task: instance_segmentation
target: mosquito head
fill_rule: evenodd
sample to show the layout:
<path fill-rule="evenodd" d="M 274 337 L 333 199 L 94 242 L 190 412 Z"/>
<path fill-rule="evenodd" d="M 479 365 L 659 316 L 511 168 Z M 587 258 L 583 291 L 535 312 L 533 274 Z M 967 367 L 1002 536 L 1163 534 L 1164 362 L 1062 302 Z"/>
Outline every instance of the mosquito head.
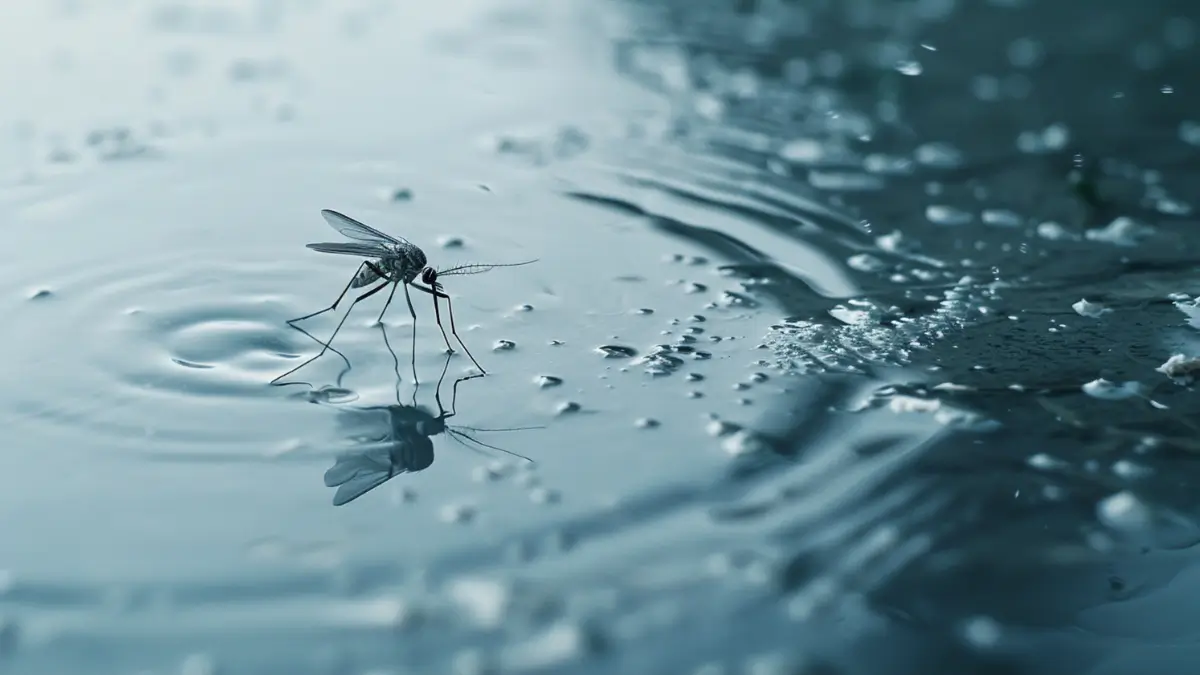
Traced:
<path fill-rule="evenodd" d="M 432 267 L 425 267 L 421 272 L 421 281 L 434 290 L 441 290 L 441 285 L 438 281 L 438 271 Z"/>

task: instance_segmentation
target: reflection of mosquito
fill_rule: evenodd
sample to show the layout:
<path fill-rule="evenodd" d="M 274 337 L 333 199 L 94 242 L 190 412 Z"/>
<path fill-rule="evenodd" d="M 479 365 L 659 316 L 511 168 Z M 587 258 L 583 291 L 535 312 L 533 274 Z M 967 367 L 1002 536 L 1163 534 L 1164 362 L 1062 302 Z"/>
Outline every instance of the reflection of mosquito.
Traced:
<path fill-rule="evenodd" d="M 448 425 L 445 420 L 456 415 L 457 386 L 462 382 L 482 376 L 477 374 L 462 377 L 453 382 L 450 412 L 446 411 L 440 398 L 440 390 L 452 356 L 448 354 L 434 392 L 439 412 L 436 416 L 424 407 L 416 405 L 416 392 L 414 387 L 413 405 L 400 404 L 397 390 L 397 404 L 339 410 L 339 425 L 359 447 L 339 455 L 334 466 L 326 471 L 324 479 L 326 487 L 338 487 L 332 502 L 336 506 L 344 505 L 398 475 L 419 472 L 429 467 L 434 461 L 432 437 L 444 432 L 463 446 L 477 452 L 484 448 L 498 451 L 531 463 L 530 458 L 478 440 L 464 432 L 512 431 L 533 429 L 538 427 L 491 429 Z"/>
<path fill-rule="evenodd" d="M 464 351 L 482 374 L 487 374 L 466 347 L 456 331 L 450 296 L 445 293 L 439 279 L 448 276 L 483 273 L 497 267 L 521 266 L 536 260 L 505 264 L 467 264 L 440 270 L 427 266 L 427 257 L 421 249 L 404 238 L 388 235 L 338 212 L 326 209 L 320 213 L 332 227 L 358 243 L 311 243 L 306 247 L 321 252 L 371 258 L 362 262 L 353 278 L 329 307 L 310 314 L 286 321 L 289 325 L 312 337 L 295 323 L 334 310 L 350 290 L 382 282 L 356 297 L 328 340 L 322 343 L 323 347 L 317 355 L 272 380 L 273 384 L 323 355 L 357 303 L 391 285 L 391 291 L 377 321 L 381 322 L 393 298 L 397 286 L 403 286 L 408 306 L 413 320 L 412 349 L 413 367 L 415 373 L 415 345 L 416 313 L 408 290 L 409 286 L 432 295 L 436 319 L 450 354 L 454 352 L 440 318 L 439 298 L 446 301 L 452 333 Z M 418 276 L 423 284 L 415 282 Z"/>

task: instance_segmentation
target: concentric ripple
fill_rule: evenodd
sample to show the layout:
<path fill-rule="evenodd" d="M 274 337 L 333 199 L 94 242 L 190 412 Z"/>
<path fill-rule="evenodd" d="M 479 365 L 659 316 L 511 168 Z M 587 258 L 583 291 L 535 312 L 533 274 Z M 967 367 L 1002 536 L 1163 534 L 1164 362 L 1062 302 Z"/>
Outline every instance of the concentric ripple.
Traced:
<path fill-rule="evenodd" d="M 303 424 L 307 408 L 294 405 L 308 390 L 302 386 L 283 389 L 267 386 L 271 379 L 291 366 L 297 356 L 315 351 L 313 341 L 286 326 L 285 319 L 307 312 L 290 304 L 291 293 L 299 284 L 304 272 L 272 264 L 177 257 L 134 266 L 125 262 L 74 266 L 75 273 L 50 284 L 54 297 L 36 302 L 20 297 L 6 348 L 18 387 L 11 389 L 9 406 L 21 421 L 43 426 L 53 434 L 86 435 L 90 443 L 108 437 L 125 449 L 139 445 L 158 453 L 175 444 L 217 443 L 225 453 L 233 446 L 245 445 L 270 455 L 277 444 L 294 444 L 298 423 Z"/>

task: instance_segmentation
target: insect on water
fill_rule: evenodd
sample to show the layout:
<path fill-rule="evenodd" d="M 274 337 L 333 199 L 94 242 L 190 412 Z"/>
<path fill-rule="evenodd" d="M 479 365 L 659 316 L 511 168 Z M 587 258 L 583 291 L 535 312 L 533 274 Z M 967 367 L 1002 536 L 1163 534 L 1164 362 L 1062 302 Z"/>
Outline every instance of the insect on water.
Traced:
<path fill-rule="evenodd" d="M 529 264 L 537 260 L 503 264 L 467 264 L 439 270 L 427 265 L 427 257 L 421 249 L 404 238 L 386 234 L 336 211 L 325 209 L 320 212 L 329 225 L 354 242 L 310 243 L 306 247 L 319 252 L 354 256 L 365 258 L 348 284 L 330 306 L 304 316 L 288 320 L 289 325 L 307 334 L 297 323 L 333 310 L 351 290 L 378 284 L 357 296 L 318 354 L 272 380 L 273 384 L 317 359 L 330 349 L 332 342 L 356 304 L 390 286 L 391 290 L 377 321 L 381 322 L 394 296 L 397 287 L 402 285 L 413 322 L 411 350 L 414 373 L 415 363 L 416 314 L 409 291 L 411 287 L 432 296 L 436 321 L 450 353 L 454 352 L 441 319 L 439 299 L 445 301 L 452 334 L 480 373 L 487 374 L 457 334 L 450 296 L 445 291 L 440 281 L 442 277 L 483 273 L 497 267 L 509 267 Z"/>

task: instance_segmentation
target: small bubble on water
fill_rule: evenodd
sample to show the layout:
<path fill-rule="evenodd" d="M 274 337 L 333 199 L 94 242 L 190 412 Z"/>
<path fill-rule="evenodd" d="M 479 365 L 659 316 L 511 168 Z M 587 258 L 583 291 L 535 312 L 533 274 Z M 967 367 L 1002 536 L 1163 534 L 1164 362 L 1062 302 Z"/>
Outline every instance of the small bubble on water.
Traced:
<path fill-rule="evenodd" d="M 402 188 L 396 188 L 389 191 L 388 200 L 395 202 L 406 202 L 410 201 L 415 197 L 412 189 L 400 187 Z"/>
<path fill-rule="evenodd" d="M 926 219 L 932 223 L 937 225 L 950 226 L 959 226 L 969 224 L 975 218 L 970 212 L 950 206 L 944 205 L 931 205 L 926 208 L 925 213 Z"/>
<path fill-rule="evenodd" d="M 533 305 L 529 304 L 522 304 L 515 307 L 515 311 L 522 312 L 530 312 L 534 310 Z"/>
<path fill-rule="evenodd" d="M 553 346 L 561 346 L 565 344 L 564 342 L 560 340 L 555 340 L 553 339 L 548 342 L 548 345 Z"/>
<path fill-rule="evenodd" d="M 706 378 L 703 374 L 697 373 L 688 373 L 685 377 L 686 380 L 690 382 L 697 382 L 702 381 Z"/>
<path fill-rule="evenodd" d="M 180 675 L 217 675 L 220 671 L 214 658 L 210 655 L 198 653 L 187 656 L 183 661 L 180 668 Z"/>
<path fill-rule="evenodd" d="M 516 343 L 510 340 L 500 339 L 495 342 L 493 346 L 493 351 L 510 351 L 516 348 Z"/>
<path fill-rule="evenodd" d="M 981 215 L 981 219 L 983 223 L 990 225 L 1002 227 L 1020 227 L 1024 222 L 1023 218 L 1018 214 L 1009 210 L 995 209 L 987 209 Z"/>
<path fill-rule="evenodd" d="M 605 358 L 630 358 L 636 356 L 636 350 L 630 347 L 621 345 L 603 345 L 596 348 L 596 352 L 600 354 Z"/>
<path fill-rule="evenodd" d="M 543 374 L 534 378 L 534 382 L 541 388 L 548 388 L 560 386 L 563 382 L 562 378 L 556 376 Z"/>
<path fill-rule="evenodd" d="M 561 415 L 574 413 L 580 411 L 582 407 L 579 403 L 572 401 L 562 401 L 556 407 L 556 414 Z"/>
<path fill-rule="evenodd" d="M 731 291 L 724 291 L 717 301 L 717 305 L 723 307 L 734 307 L 755 308 L 759 306 L 758 302 L 749 296 L 739 293 Z"/>
<path fill-rule="evenodd" d="M 962 634 L 967 643 L 978 649 L 989 649 L 998 645 L 1003 635 L 1002 627 L 996 620 L 986 616 L 978 616 L 969 619 L 962 625 Z"/>
<path fill-rule="evenodd" d="M 725 452 L 733 456 L 740 456 L 760 453 L 767 449 L 768 445 L 761 436 L 747 429 L 740 429 L 727 436 L 720 446 Z"/>
<path fill-rule="evenodd" d="M 654 313 L 654 310 L 649 308 L 639 308 L 635 309 L 633 313 L 639 315 L 650 315 Z"/>
<path fill-rule="evenodd" d="M 472 522 L 477 514 L 477 510 L 473 505 L 467 504 L 447 504 L 442 507 L 439 512 L 440 519 L 444 522 L 452 524 L 466 524 Z"/>
<path fill-rule="evenodd" d="M 858 271 L 867 272 L 878 272 L 886 269 L 886 264 L 878 258 L 869 254 L 863 253 L 850 256 L 847 260 L 847 266 Z"/>
<path fill-rule="evenodd" d="M 41 289 L 37 289 L 30 293 L 28 297 L 29 300 L 45 300 L 50 298 L 54 295 L 52 291 L 48 289 L 43 288 Z"/>
<path fill-rule="evenodd" d="M 687 397 L 691 399 L 696 399 L 703 398 L 704 395 L 703 392 L 696 390 L 691 390 L 687 393 Z"/>
<path fill-rule="evenodd" d="M 532 502 L 536 504 L 548 505 L 558 503 L 561 499 L 561 494 L 557 491 L 549 488 L 541 487 L 536 487 L 529 491 L 529 497 Z"/>
<path fill-rule="evenodd" d="M 930 142 L 920 146 L 915 150 L 914 155 L 917 162 L 923 165 L 938 168 L 954 168 L 960 166 L 963 162 L 963 155 L 961 151 L 949 144 L 940 142 Z"/>
<path fill-rule="evenodd" d="M 732 385 L 735 391 L 742 391 L 746 390 L 750 388 L 750 383 L 740 382 Z"/>
<path fill-rule="evenodd" d="M 898 72 L 907 76 L 917 76 L 922 74 L 923 68 L 919 61 L 911 60 L 905 60 L 897 63 L 895 67 Z"/>
<path fill-rule="evenodd" d="M 643 429 L 650 429 L 660 427 L 660 422 L 653 418 L 642 417 L 644 418 L 638 418 L 635 422 L 635 427 Z"/>
<path fill-rule="evenodd" d="M 706 292 L 708 289 L 706 285 L 696 282 L 688 282 L 684 287 L 685 293 L 692 294 L 696 294 Z"/>
<path fill-rule="evenodd" d="M 762 383 L 768 381 L 769 377 L 767 374 L 760 372 L 756 372 L 751 374 L 749 378 L 750 382 L 755 383 Z"/>
<path fill-rule="evenodd" d="M 438 236 L 437 243 L 441 248 L 448 249 L 455 249 L 465 247 L 465 242 L 463 238 L 456 236 L 448 235 Z"/>
<path fill-rule="evenodd" d="M 692 315 L 687 320 L 696 323 L 702 323 L 707 321 L 706 317 L 702 315 Z"/>

